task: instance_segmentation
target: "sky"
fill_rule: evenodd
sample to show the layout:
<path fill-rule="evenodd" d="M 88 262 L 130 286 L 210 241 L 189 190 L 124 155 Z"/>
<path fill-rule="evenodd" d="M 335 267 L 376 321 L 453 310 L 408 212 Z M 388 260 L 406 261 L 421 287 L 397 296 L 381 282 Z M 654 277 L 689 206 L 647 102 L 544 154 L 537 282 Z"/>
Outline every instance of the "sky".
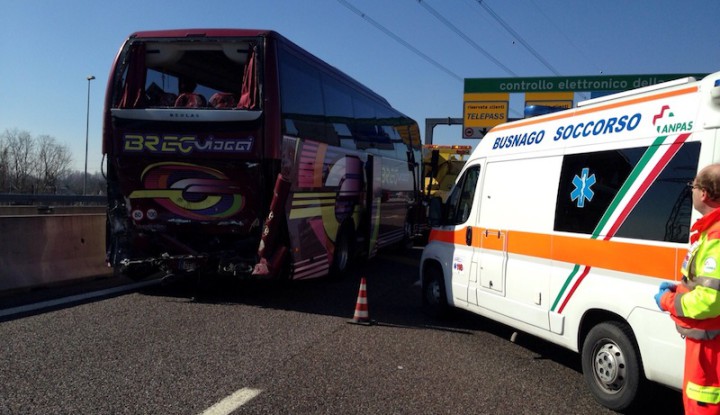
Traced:
<path fill-rule="evenodd" d="M 182 28 L 245 28 L 274 30 L 386 97 L 394 107 L 417 121 L 425 139 L 425 118 L 462 117 L 464 78 L 477 78 L 704 73 L 720 71 L 720 1 L 716 0 L 481 0 L 356 0 L 140 0 L 110 1 L 84 0 L 0 0 L 0 132 L 16 129 L 35 136 L 49 135 L 70 149 L 76 171 L 84 170 L 86 133 L 88 140 L 88 173 L 101 172 L 102 157 L 101 144 L 103 103 L 110 67 L 123 41 L 134 31 Z M 462 139 L 462 126 L 439 126 L 434 129 L 434 144 L 476 144 L 476 140 Z M 511 112 L 518 113 L 516 99 L 511 95 Z"/>

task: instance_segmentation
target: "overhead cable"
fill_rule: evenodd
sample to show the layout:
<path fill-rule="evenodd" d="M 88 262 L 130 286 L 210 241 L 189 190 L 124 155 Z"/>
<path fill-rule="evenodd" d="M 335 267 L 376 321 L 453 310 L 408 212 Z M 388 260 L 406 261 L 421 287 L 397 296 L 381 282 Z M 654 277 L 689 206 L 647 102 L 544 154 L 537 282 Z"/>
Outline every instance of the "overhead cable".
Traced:
<path fill-rule="evenodd" d="M 596 62 L 593 61 L 593 59 L 589 58 L 585 52 L 573 42 L 573 41 L 563 30 L 559 25 L 552 20 L 534 0 L 529 0 L 541 15 L 542 14 L 547 21 L 555 28 L 558 33 L 563 36 L 568 43 L 583 57 L 583 61 L 592 64 L 595 68 L 598 73 L 602 74 L 603 72 L 602 68 L 598 66 Z"/>
<path fill-rule="evenodd" d="M 484 8 L 491 16 L 495 20 L 500 24 L 514 37 L 537 59 L 547 68 L 557 76 L 561 76 L 562 75 L 533 48 L 507 23 L 498 15 L 482 0 L 476 0 L 477 4 Z"/>
<path fill-rule="evenodd" d="M 417 0 L 419 4 L 423 6 L 427 10 L 434 16 L 468 43 L 490 60 L 509 74 L 517 77 L 518 75 L 499 61 L 454 25 L 440 14 L 428 4 L 422 0 Z"/>
<path fill-rule="evenodd" d="M 367 21 L 381 31 L 416 54 L 446 73 L 459 81 L 464 82 L 464 79 L 419 50 L 408 43 L 379 23 L 361 11 L 350 4 L 345 0 L 336 0 L 341 4 Z"/>

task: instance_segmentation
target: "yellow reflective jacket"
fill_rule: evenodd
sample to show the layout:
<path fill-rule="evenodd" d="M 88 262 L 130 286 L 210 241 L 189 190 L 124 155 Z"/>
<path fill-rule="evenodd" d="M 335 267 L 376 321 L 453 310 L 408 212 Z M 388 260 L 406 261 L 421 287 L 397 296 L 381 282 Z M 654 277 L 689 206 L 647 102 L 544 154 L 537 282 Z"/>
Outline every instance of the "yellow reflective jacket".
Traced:
<path fill-rule="evenodd" d="M 720 209 L 716 209 L 697 221 L 691 228 L 691 246 L 683 262 L 681 269 L 683 281 L 674 292 L 667 292 L 661 299 L 661 307 L 669 312 L 677 324 L 678 331 L 685 336 L 696 339 L 711 339 L 720 334 Z"/>

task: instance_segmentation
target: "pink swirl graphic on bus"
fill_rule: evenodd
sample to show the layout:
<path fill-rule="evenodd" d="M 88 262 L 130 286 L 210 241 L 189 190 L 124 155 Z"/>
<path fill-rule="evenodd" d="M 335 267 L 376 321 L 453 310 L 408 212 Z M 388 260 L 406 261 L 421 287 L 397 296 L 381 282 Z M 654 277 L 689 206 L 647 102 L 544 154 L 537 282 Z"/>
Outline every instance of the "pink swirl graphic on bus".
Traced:
<path fill-rule="evenodd" d="M 239 187 L 220 171 L 211 168 L 185 163 L 176 163 L 164 162 L 148 166 L 143 172 L 141 178 L 145 190 L 136 190 L 130 194 L 130 199 L 151 199 L 171 212 L 182 217 L 199 220 L 217 220 L 227 218 L 239 212 L 244 207 L 244 197 L 238 193 Z"/>

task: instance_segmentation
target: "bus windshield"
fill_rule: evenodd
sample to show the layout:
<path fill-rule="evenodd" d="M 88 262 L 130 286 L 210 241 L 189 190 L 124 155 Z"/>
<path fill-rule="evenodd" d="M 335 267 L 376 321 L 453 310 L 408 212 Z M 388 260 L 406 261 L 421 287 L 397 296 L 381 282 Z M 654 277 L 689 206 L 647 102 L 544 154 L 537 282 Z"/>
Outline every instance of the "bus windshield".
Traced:
<path fill-rule="evenodd" d="M 260 109 L 257 93 L 258 81 L 255 68 L 257 49 L 255 39 L 243 40 L 234 39 L 219 41 L 204 39 L 203 42 L 169 39 L 144 42 L 137 41 L 128 43 L 123 63 L 118 69 L 117 85 L 112 107 L 122 109 L 153 108 L 194 108 L 227 110 L 236 109 Z"/>

